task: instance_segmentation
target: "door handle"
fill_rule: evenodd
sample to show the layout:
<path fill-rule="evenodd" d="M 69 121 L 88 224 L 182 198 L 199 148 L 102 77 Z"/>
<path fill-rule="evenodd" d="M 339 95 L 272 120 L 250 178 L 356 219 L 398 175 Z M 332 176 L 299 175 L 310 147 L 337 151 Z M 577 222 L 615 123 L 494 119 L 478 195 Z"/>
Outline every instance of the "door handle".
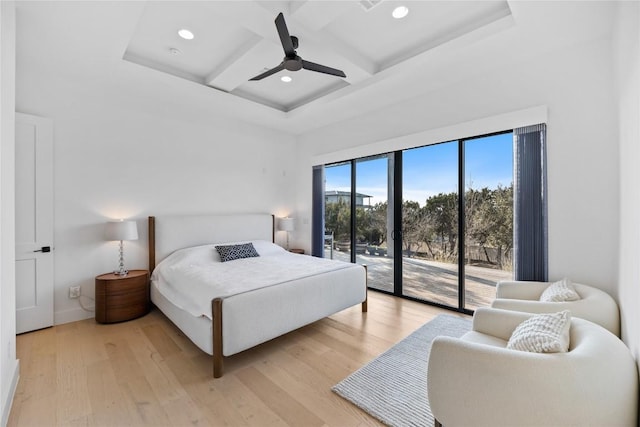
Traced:
<path fill-rule="evenodd" d="M 397 230 L 393 230 L 391 234 L 391 236 L 393 240 L 396 240 L 396 238 L 401 238 L 402 234 L 401 231 Z"/>
<path fill-rule="evenodd" d="M 40 248 L 42 249 L 32 251 L 35 252 L 41 252 L 46 253 L 51 252 L 51 247 L 49 246 L 44 246 Z"/>

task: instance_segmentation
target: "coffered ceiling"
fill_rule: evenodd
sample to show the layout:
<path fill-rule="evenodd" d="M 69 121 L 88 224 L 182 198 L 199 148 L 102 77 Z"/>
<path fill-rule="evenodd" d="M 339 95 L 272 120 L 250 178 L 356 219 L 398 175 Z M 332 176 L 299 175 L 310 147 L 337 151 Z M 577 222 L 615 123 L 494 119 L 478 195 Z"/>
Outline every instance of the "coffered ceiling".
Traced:
<path fill-rule="evenodd" d="M 426 57 L 431 50 L 511 15 L 507 1 L 418 1 L 366 0 L 362 1 L 265 1 L 147 2 L 126 48 L 123 59 L 155 70 L 285 112 L 291 111 L 338 91 L 364 87 L 382 73 Z M 290 72 L 285 70 L 257 82 L 249 79 L 281 63 L 284 53 L 273 21 L 280 11 L 284 14 L 290 34 L 299 38 L 298 53 L 303 59 L 343 70 L 346 74 L 346 79 L 305 70 Z M 402 19 L 395 19 L 391 12 L 400 5 L 406 5 L 410 12 Z M 178 36 L 178 30 L 187 28 L 195 35 L 191 41 Z M 285 83 L 279 77 L 290 76 L 293 81 Z"/>
<path fill-rule="evenodd" d="M 268 1 L 231 0 L 195 1 L 48 1 L 17 0 L 16 46 L 17 108 L 38 114 L 38 104 L 46 99 L 58 108 L 76 108 L 83 103 L 146 111 L 151 115 L 207 123 L 214 120 L 234 120 L 240 126 L 245 123 L 297 135 L 325 127 L 348 127 L 360 117 L 382 135 L 390 125 L 400 127 L 416 120 L 428 120 L 412 110 L 415 101 L 505 67 L 517 73 L 518 65 L 553 51 L 564 52 L 585 42 L 610 36 L 616 10 L 615 1 L 523 1 L 342 0 Z M 291 83 L 282 83 L 283 71 L 257 82 L 248 79 L 281 63 L 284 55 L 273 19 L 282 11 L 290 33 L 300 38 L 297 52 L 303 59 L 344 70 L 346 79 L 304 70 L 290 73 Z M 396 20 L 390 14 L 398 5 L 406 5 L 410 11 L 404 19 Z M 38 103 L 23 97 L 24 85 L 37 89 Z M 190 41 L 179 38 L 177 31 L 187 27 L 196 36 Z M 469 97 L 455 102 L 483 102 Z M 388 120 L 367 119 L 388 115 Z"/>

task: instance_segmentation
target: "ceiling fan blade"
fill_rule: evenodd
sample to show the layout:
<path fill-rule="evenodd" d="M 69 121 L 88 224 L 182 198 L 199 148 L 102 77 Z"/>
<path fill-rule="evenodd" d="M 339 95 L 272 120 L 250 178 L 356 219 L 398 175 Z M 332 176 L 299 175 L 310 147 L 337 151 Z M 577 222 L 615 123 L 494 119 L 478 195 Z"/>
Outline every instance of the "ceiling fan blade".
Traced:
<path fill-rule="evenodd" d="M 278 14 L 275 20 L 276 27 L 278 32 L 283 49 L 287 57 L 292 57 L 296 55 L 295 50 L 292 39 L 287 28 L 285 20 L 282 12 Z"/>
<path fill-rule="evenodd" d="M 302 64 L 303 68 L 309 70 L 332 75 L 342 77 L 346 77 L 345 73 L 341 70 L 336 69 L 319 64 L 303 60 L 302 59 Z"/>
<path fill-rule="evenodd" d="M 255 81 L 263 79 L 284 69 L 284 63 L 282 63 L 277 66 L 276 67 L 269 70 L 250 79 L 250 81 Z"/>

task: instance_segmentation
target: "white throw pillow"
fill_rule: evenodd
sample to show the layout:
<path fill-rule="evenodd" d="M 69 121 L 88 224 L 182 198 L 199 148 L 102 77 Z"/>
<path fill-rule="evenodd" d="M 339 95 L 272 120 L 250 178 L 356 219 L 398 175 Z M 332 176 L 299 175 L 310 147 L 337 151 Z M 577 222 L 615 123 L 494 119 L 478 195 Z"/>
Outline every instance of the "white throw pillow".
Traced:
<path fill-rule="evenodd" d="M 581 299 L 570 280 L 565 278 L 557 282 L 553 283 L 544 290 L 539 300 L 542 302 L 556 302 L 575 301 Z"/>
<path fill-rule="evenodd" d="M 569 348 L 571 316 L 569 310 L 565 310 L 557 313 L 535 315 L 518 325 L 512 334 L 506 347 L 510 349 L 531 352 L 544 353 L 567 352 Z"/>

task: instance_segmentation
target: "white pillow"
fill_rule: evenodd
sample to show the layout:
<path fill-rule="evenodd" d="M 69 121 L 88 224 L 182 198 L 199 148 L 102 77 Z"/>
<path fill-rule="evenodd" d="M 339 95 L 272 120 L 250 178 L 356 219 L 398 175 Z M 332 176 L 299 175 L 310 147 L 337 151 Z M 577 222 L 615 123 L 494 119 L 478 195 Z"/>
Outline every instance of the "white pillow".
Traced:
<path fill-rule="evenodd" d="M 580 295 L 576 291 L 573 285 L 569 279 L 565 278 L 560 281 L 553 283 L 548 287 L 544 291 L 540 297 L 540 302 L 560 302 L 581 300 Z"/>
<path fill-rule="evenodd" d="M 556 313 L 534 315 L 517 326 L 509 340 L 507 346 L 508 349 L 539 353 L 544 353 L 567 352 L 569 348 L 570 335 L 571 313 L 567 310 Z"/>
<path fill-rule="evenodd" d="M 256 240 L 252 242 L 258 253 L 262 256 L 278 254 L 286 253 L 287 251 L 282 247 L 271 242 L 266 241 L 262 240 Z"/>

